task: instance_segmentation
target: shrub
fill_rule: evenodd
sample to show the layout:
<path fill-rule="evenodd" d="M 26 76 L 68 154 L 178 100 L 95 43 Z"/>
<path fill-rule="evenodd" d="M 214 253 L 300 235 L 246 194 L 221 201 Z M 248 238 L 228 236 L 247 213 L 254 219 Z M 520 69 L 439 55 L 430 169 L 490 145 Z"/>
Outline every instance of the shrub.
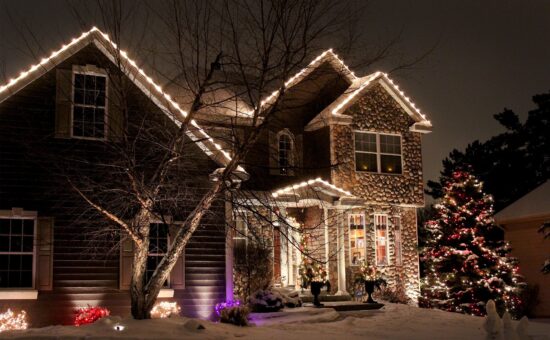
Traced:
<path fill-rule="evenodd" d="M 268 290 L 257 290 L 254 294 L 250 296 L 248 300 L 250 308 L 255 312 L 263 313 L 270 312 L 274 312 L 278 311 L 284 307 L 283 298 L 278 292 L 267 289 Z"/>
<path fill-rule="evenodd" d="M 150 313 L 151 314 L 151 318 L 166 318 L 179 315 L 179 314 L 181 310 L 177 303 L 173 302 L 163 301 L 164 302 L 157 303 L 152 309 Z"/>
<path fill-rule="evenodd" d="M 393 303 L 408 304 L 412 301 L 406 293 L 402 286 L 398 285 L 399 286 L 393 287 L 383 286 L 377 295 L 381 299 Z"/>
<path fill-rule="evenodd" d="M 78 326 L 88 324 L 90 324 L 102 318 L 110 315 L 110 311 L 106 308 L 97 306 L 93 307 L 90 306 L 86 307 L 82 307 L 77 309 L 75 312 L 74 326 Z"/>
<path fill-rule="evenodd" d="M 273 265 L 271 257 L 272 255 L 272 249 L 268 246 L 264 244 L 254 242 L 250 242 L 247 247 L 241 246 L 236 246 L 234 250 L 234 266 L 233 270 L 234 284 L 234 296 L 244 301 L 254 292 L 266 289 L 271 286 L 273 274 L 272 269 Z"/>
<path fill-rule="evenodd" d="M 22 330 L 27 329 L 28 325 L 26 318 L 26 312 L 22 311 L 16 315 L 10 308 L 5 312 L 0 314 L 0 333 L 5 331 L 14 330 Z"/>
<path fill-rule="evenodd" d="M 228 323 L 233 324 L 239 326 L 248 326 L 248 316 L 250 312 L 249 308 L 245 305 L 241 305 L 239 301 L 233 301 L 235 302 L 218 303 L 215 307 L 216 314 L 220 317 L 220 321 L 224 323 Z"/>

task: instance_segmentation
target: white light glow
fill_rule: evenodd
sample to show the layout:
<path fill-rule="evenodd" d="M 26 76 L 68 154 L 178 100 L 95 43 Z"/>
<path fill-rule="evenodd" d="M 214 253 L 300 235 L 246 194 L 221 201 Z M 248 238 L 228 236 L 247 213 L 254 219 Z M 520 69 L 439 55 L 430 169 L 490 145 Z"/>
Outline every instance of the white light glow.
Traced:
<path fill-rule="evenodd" d="M 324 186 L 339 192 L 347 196 L 353 197 L 353 194 L 334 185 L 320 178 L 316 178 L 283 188 L 272 193 L 272 197 L 277 197 L 281 195 L 287 194 L 298 189 L 303 188 L 307 186 L 312 186 L 316 184 L 320 184 Z"/>

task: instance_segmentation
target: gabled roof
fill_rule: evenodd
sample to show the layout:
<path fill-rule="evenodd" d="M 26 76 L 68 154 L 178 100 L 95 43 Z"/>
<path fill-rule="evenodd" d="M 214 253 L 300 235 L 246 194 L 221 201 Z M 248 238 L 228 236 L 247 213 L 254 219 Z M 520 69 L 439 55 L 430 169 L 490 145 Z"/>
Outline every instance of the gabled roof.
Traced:
<path fill-rule="evenodd" d="M 348 67 L 331 49 L 326 50 L 314 59 L 305 67 L 289 78 L 284 84 L 286 91 L 303 80 L 315 70 L 326 62 L 330 63 L 335 70 L 344 76 L 349 83 L 353 83 L 357 78 L 353 72 Z M 267 97 L 260 101 L 260 108 L 261 108 L 273 102 L 279 96 L 279 90 L 275 90 Z M 253 115 L 253 109 L 248 113 Z"/>
<path fill-rule="evenodd" d="M 497 223 L 505 224 L 511 222 L 519 220 L 543 218 L 547 217 L 550 218 L 550 180 L 547 181 L 511 204 L 496 214 L 494 217 Z"/>
<path fill-rule="evenodd" d="M 298 196 L 300 191 L 303 191 L 309 189 L 322 191 L 330 196 L 337 197 L 355 197 L 352 193 L 338 187 L 330 183 L 319 178 L 315 178 L 310 180 L 301 182 L 275 191 L 271 194 L 275 198 L 286 195 L 291 195 Z"/>
<path fill-rule="evenodd" d="M 4 101 L 22 89 L 54 68 L 68 58 L 90 44 L 94 44 L 104 55 L 116 65 L 120 65 L 121 69 L 132 82 L 166 114 L 177 126 L 181 126 L 181 120 L 189 114 L 167 93 L 132 60 L 125 51 L 120 49 L 108 36 L 94 26 L 92 29 L 71 40 L 69 44 L 63 45 L 61 49 L 55 51 L 48 57 L 44 58 L 37 64 L 31 66 L 27 71 L 21 72 L 17 78 L 10 79 L 8 83 L 0 87 L 0 104 Z M 220 165 L 225 166 L 231 159 L 230 155 L 205 132 L 193 119 L 191 122 L 192 128 L 188 128 L 186 132 L 189 138 L 196 142 L 203 151 Z"/>
<path fill-rule="evenodd" d="M 426 117 L 395 83 L 389 77 L 386 73 L 379 71 L 361 78 L 357 78 L 344 93 L 328 106 L 320 113 L 306 126 L 306 130 L 312 130 L 322 125 L 325 125 L 334 120 L 344 120 L 348 117 L 343 116 L 343 112 L 360 98 L 360 95 L 375 84 L 381 84 L 388 92 L 400 105 L 416 122 L 411 128 L 411 131 L 425 133 L 429 133 L 432 126 L 430 121 Z"/>

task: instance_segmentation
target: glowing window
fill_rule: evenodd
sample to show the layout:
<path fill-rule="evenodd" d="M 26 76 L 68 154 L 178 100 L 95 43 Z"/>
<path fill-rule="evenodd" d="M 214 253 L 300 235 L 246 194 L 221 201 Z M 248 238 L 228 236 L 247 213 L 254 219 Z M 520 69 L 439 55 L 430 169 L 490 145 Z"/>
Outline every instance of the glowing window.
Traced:
<path fill-rule="evenodd" d="M 291 175 L 292 171 L 291 167 L 293 166 L 292 162 L 293 150 L 293 143 L 292 138 L 289 133 L 285 132 L 280 132 L 278 139 L 278 162 L 279 170 L 281 175 Z"/>
<path fill-rule="evenodd" d="M 362 214 L 350 214 L 348 219 L 349 223 L 350 256 L 351 265 L 357 265 L 361 264 L 361 262 L 366 260 L 366 241 L 365 220 L 365 216 Z"/>
<path fill-rule="evenodd" d="M 369 132 L 355 131 L 355 155 L 356 171 L 361 171 L 391 174 L 402 174 L 401 136 L 397 135 L 383 134 Z"/>
<path fill-rule="evenodd" d="M 400 217 L 392 217 L 392 223 L 394 232 L 394 236 L 395 258 L 395 264 L 398 265 L 402 265 L 402 242 L 401 225 L 401 221 Z"/>
<path fill-rule="evenodd" d="M 374 215 L 375 238 L 376 242 L 375 246 L 376 248 L 376 265 L 381 266 L 388 265 L 388 215 Z"/>

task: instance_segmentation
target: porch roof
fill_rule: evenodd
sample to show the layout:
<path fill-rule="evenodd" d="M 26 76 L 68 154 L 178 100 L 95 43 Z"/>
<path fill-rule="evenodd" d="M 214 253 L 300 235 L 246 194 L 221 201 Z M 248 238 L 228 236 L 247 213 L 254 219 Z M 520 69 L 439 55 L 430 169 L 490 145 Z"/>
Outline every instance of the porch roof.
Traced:
<path fill-rule="evenodd" d="M 293 202 L 297 203 L 302 202 L 323 201 L 333 203 L 337 200 L 346 205 L 355 205 L 362 204 L 363 200 L 355 196 L 351 193 L 320 178 L 316 178 L 297 183 L 277 190 L 271 193 L 272 197 L 279 201 Z"/>

